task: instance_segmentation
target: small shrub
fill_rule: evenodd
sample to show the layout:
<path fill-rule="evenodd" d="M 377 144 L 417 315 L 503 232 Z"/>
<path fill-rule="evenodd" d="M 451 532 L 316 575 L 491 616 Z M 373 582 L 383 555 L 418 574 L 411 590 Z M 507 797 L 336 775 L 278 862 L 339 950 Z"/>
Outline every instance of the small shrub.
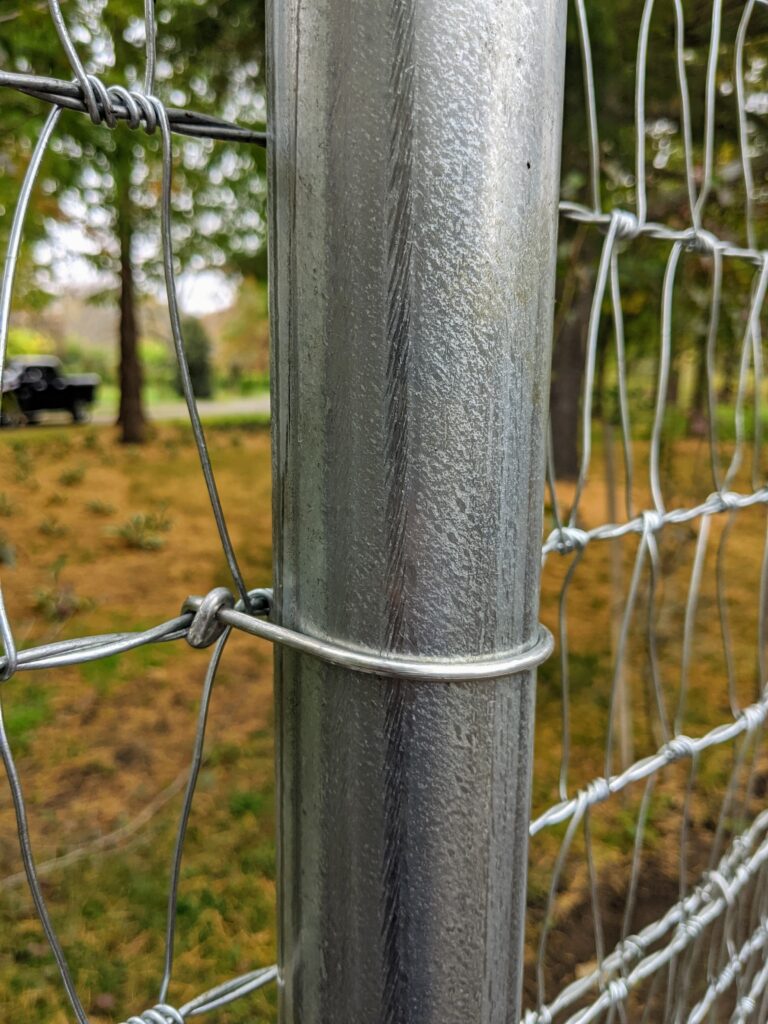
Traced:
<path fill-rule="evenodd" d="M 48 517 L 40 523 L 39 528 L 40 533 L 47 537 L 54 538 L 63 537 L 67 532 L 67 528 L 54 517 Z"/>
<path fill-rule="evenodd" d="M 199 398 L 210 398 L 213 394 L 213 382 L 211 366 L 211 344 L 206 331 L 201 322 L 194 318 L 186 318 L 182 324 L 182 330 L 186 357 L 193 389 L 195 396 Z M 175 383 L 176 391 L 183 396 L 183 390 L 180 373 L 177 369 Z"/>
<path fill-rule="evenodd" d="M 51 495 L 47 500 L 46 505 L 49 507 L 59 507 L 65 505 L 67 500 L 65 496 L 57 492 Z"/>
<path fill-rule="evenodd" d="M 79 597 L 70 585 L 59 585 L 57 581 L 51 588 L 43 588 L 37 591 L 34 606 L 35 610 L 47 620 L 51 622 L 62 622 L 69 619 L 79 612 L 93 608 L 93 603 L 90 599 Z"/>
<path fill-rule="evenodd" d="M 101 449 L 101 444 L 99 434 L 93 431 L 90 431 L 83 436 L 83 447 L 87 450 L 95 452 L 99 452 Z"/>
<path fill-rule="evenodd" d="M 9 518 L 13 516 L 15 512 L 15 507 L 11 502 L 5 492 L 0 492 L 0 517 Z"/>
<path fill-rule="evenodd" d="M 164 510 L 157 513 L 138 514 L 130 518 L 127 522 L 116 528 L 114 532 L 124 543 L 128 548 L 147 551 L 157 550 L 163 547 L 165 541 L 157 534 L 169 531 L 171 523 Z"/>
<path fill-rule="evenodd" d="M 32 473 L 33 461 L 26 444 L 22 441 L 15 441 L 12 445 L 12 449 L 16 465 L 16 478 L 18 482 L 24 482 L 28 480 Z"/>
<path fill-rule="evenodd" d="M 95 499 L 87 502 L 86 506 L 87 510 L 96 516 L 105 517 L 112 515 L 115 510 L 113 506 L 99 499 Z"/>
<path fill-rule="evenodd" d="M 145 515 L 145 520 L 147 528 L 151 531 L 165 533 L 170 531 L 172 525 L 172 521 L 168 515 L 165 506 L 161 506 L 155 511 Z"/>
<path fill-rule="evenodd" d="M 54 560 L 50 567 L 52 586 L 37 591 L 34 607 L 37 612 L 50 622 L 64 622 L 79 612 L 93 608 L 93 600 L 77 596 L 72 585 L 64 585 L 59 582 L 61 573 L 67 562 L 67 555 L 63 555 Z"/>
<path fill-rule="evenodd" d="M 4 534 L 0 533 L 0 565 L 13 566 L 16 562 L 16 550 L 14 546 Z"/>
<path fill-rule="evenodd" d="M 263 813 L 266 801 L 264 795 L 256 790 L 247 790 L 243 791 L 236 791 L 231 794 L 229 800 L 229 810 L 233 817 L 237 818 L 241 818 L 250 813 L 258 818 Z"/>
<path fill-rule="evenodd" d="M 62 486 L 71 487 L 78 485 L 84 479 L 85 473 L 85 467 L 81 465 L 80 466 L 70 469 L 62 473 L 59 477 L 59 481 Z"/>

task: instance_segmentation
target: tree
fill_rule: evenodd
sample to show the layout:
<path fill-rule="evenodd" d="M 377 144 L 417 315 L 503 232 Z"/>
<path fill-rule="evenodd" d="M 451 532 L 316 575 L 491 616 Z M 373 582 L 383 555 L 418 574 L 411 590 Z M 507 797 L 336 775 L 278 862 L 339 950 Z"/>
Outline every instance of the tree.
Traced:
<path fill-rule="evenodd" d="M 43 171 L 47 181 L 33 214 L 34 237 L 41 238 L 41 222 L 50 239 L 55 239 L 54 221 L 80 225 L 88 240 L 87 257 L 112 285 L 119 303 L 120 407 L 118 420 L 124 442 L 139 442 L 144 439 L 145 421 L 141 397 L 142 371 L 139 355 L 139 293 L 159 287 L 161 278 L 158 214 L 159 184 L 159 139 L 120 123 L 114 131 L 92 125 L 86 115 L 66 111 Z M 158 2 L 157 93 L 170 103 L 254 125 L 263 118 L 262 67 L 264 19 L 263 4 L 249 0 L 208 0 L 204 7 L 179 0 Z M 264 241 L 264 155 L 257 147 L 186 139 L 175 144 L 174 191 L 174 250 L 178 264 L 194 272 L 210 266 L 239 273 L 254 266 Z M 143 77 L 144 26 L 136 17 L 136 0 L 110 0 L 108 6 L 92 0 L 78 0 L 67 5 L 66 17 L 86 67 L 106 83 L 136 88 Z M 14 68 L 68 79 L 71 74 L 52 26 L 41 32 L 41 14 L 32 3 L 11 21 L 0 20 L 0 55 Z M 17 138 L 1 144 L 30 149 L 30 101 L 20 100 Z M 54 271 L 37 262 L 37 281 L 55 289 Z"/>
<path fill-rule="evenodd" d="M 635 134 L 634 99 L 638 35 L 643 5 L 631 0 L 616 0 L 611 4 L 586 0 L 596 90 L 603 209 L 635 209 Z M 572 479 L 578 472 L 585 344 L 601 238 L 592 228 L 588 234 L 567 227 L 561 239 L 551 401 L 556 471 L 559 476 Z M 675 58 L 675 22 L 673 5 L 656 3 L 651 23 L 646 98 L 646 155 L 649 219 L 682 228 L 690 226 L 681 129 L 681 107 Z M 739 168 L 739 128 L 732 86 L 734 43 L 744 6 L 741 0 L 724 0 L 717 80 L 714 186 L 703 211 L 703 226 L 719 236 L 746 244 L 744 217 L 745 191 Z M 635 243 L 626 246 L 619 261 L 627 316 L 624 321 L 629 364 L 655 357 L 658 350 L 658 297 L 668 249 L 658 242 Z M 563 197 L 590 206 L 589 156 L 581 54 L 577 21 L 572 7 L 568 30 L 563 151 Z M 705 368 L 703 364 L 710 271 L 707 259 L 693 254 L 684 258 L 678 271 L 673 376 L 682 355 L 690 351 L 696 359 L 698 384 L 693 390 L 692 424 L 700 419 Z M 705 110 L 704 101 L 712 15 L 712 0 L 697 0 L 685 5 L 685 67 L 691 102 L 694 174 L 700 184 L 703 172 Z M 748 119 L 755 180 L 755 220 L 758 227 L 758 244 L 765 244 L 768 185 L 768 143 L 763 116 L 753 110 Z M 745 54 L 749 92 L 759 96 L 768 90 L 768 76 L 764 58 L 768 29 L 768 16 L 756 7 Z M 735 364 L 733 357 L 741 332 L 730 316 L 723 316 L 717 345 L 725 370 Z M 728 288 L 734 294 L 748 294 L 752 271 L 730 260 Z M 603 328 L 599 336 L 598 368 L 612 346 L 611 331 Z M 601 316 L 610 328 L 610 309 L 606 300 Z M 605 414 L 609 407 L 598 394 L 596 405 Z"/>
<path fill-rule="evenodd" d="M 213 394 L 213 383 L 211 363 L 211 345 L 210 340 L 201 322 L 195 318 L 186 318 L 182 324 L 188 365 L 194 393 L 199 398 L 210 398 Z M 180 396 L 184 394 L 180 375 L 177 370 L 175 380 L 175 387 Z"/>
<path fill-rule="evenodd" d="M 251 276 L 247 276 L 242 280 L 236 303 L 221 332 L 221 346 L 230 376 L 234 382 L 246 373 L 264 376 L 269 373 L 269 334 L 267 289 L 264 283 Z"/>

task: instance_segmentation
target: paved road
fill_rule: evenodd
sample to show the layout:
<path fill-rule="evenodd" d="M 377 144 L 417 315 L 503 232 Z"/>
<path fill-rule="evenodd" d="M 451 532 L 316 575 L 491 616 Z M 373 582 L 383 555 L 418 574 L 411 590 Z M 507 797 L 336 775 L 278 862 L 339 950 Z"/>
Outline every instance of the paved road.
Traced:
<path fill-rule="evenodd" d="M 270 398 L 266 393 L 255 396 L 223 400 L 199 400 L 198 407 L 202 419 L 231 416 L 265 415 L 270 412 Z M 186 420 L 188 416 L 186 405 L 182 400 L 178 402 L 159 403 L 148 407 L 146 411 L 149 419 L 158 422 L 178 420 Z M 100 410 L 93 415 L 91 422 L 99 424 L 112 424 L 117 414 Z"/>

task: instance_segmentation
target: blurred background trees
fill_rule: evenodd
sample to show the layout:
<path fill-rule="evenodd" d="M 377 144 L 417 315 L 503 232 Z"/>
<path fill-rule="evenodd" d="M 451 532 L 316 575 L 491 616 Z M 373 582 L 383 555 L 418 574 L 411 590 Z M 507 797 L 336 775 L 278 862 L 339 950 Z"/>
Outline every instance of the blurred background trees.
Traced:
<path fill-rule="evenodd" d="M 162 296 L 159 233 L 159 139 L 121 124 L 113 131 L 92 125 L 86 115 L 65 112 L 45 161 L 27 226 L 20 290 L 24 305 L 33 311 L 72 289 L 78 274 L 88 280 L 92 297 L 117 306 L 119 421 L 123 441 L 139 442 L 144 438 L 143 373 L 140 344 L 143 307 Z M 198 292 L 201 277 L 207 284 L 209 309 L 217 309 L 216 287 L 230 294 L 244 274 L 263 274 L 265 233 L 264 152 L 257 147 L 175 139 L 174 196 L 174 249 L 183 284 L 193 282 L 187 291 Z M 157 6 L 158 32 L 157 94 L 170 105 L 214 113 L 247 125 L 258 125 L 264 121 L 263 72 L 264 4 L 250 0 L 206 0 L 206 4 L 161 0 Z M 87 70 L 100 76 L 105 83 L 139 87 L 144 71 L 144 29 L 141 6 L 133 0 L 71 0 L 62 7 Z M 68 78 L 72 77 L 54 31 L 48 25 L 47 4 L 19 0 L 18 9 L 0 14 L 0 65 L 16 70 Z M 7 233 L 21 177 L 46 112 L 37 100 L 4 96 L 4 131 L 0 151 L 0 242 Z"/>
<path fill-rule="evenodd" d="M 638 36 L 644 4 L 635 0 L 585 0 L 595 78 L 602 208 L 635 211 L 635 98 Z M 561 221 L 558 273 L 558 291 L 551 401 L 555 461 L 558 476 L 569 480 L 577 475 L 580 453 L 580 422 L 586 337 L 602 237 L 594 228 Z M 682 112 L 675 51 L 675 16 L 673 4 L 655 3 L 650 25 L 645 136 L 648 218 L 682 230 L 691 226 L 682 133 Z M 717 71 L 713 186 L 702 208 L 702 226 L 721 237 L 746 246 L 745 200 L 735 86 L 735 41 L 745 5 L 739 0 L 723 0 Z M 660 291 L 670 245 L 641 239 L 619 245 L 630 393 L 635 423 L 650 422 L 659 347 Z M 683 259 L 677 277 L 670 400 L 681 431 L 699 432 L 707 415 L 705 345 L 711 290 L 711 259 L 692 253 Z M 768 245 L 768 153 L 766 127 L 768 108 L 768 10 L 756 5 L 745 47 L 747 138 L 755 185 L 753 195 L 757 247 Z M 563 155 L 563 198 L 592 207 L 583 63 L 574 4 L 569 11 Z M 712 20 L 713 0 L 685 0 L 684 64 L 691 107 L 693 173 L 698 189 L 703 182 L 706 78 Z M 733 395 L 754 270 L 741 261 L 727 260 L 717 348 L 717 382 L 722 400 Z M 597 356 L 595 417 L 610 425 L 618 425 L 617 376 L 609 295 L 602 309 Z"/>
<path fill-rule="evenodd" d="M 188 366 L 193 389 L 195 396 L 199 398 L 212 398 L 214 390 L 211 362 L 211 343 L 207 333 L 201 322 L 197 318 L 187 317 L 182 323 Z M 180 396 L 184 395 L 181 379 L 181 375 L 177 367 L 175 374 L 175 389 Z"/>
<path fill-rule="evenodd" d="M 124 441 L 138 441 L 144 436 L 143 381 L 173 391 L 172 355 L 159 360 L 156 346 L 169 338 L 158 256 L 158 139 L 120 125 L 115 131 L 92 127 L 87 116 L 66 112 L 44 165 L 27 228 L 20 276 L 17 327 L 45 333 L 58 353 L 101 372 L 120 395 L 118 416 Z M 200 317 L 210 338 L 212 371 L 220 392 L 249 393 L 267 384 L 268 362 L 265 239 L 265 161 L 262 149 L 175 138 L 174 242 L 185 312 Z M 252 126 L 265 117 L 263 68 L 264 0 L 158 0 L 158 94 L 170 104 L 218 113 Z M 637 41 L 643 5 L 636 0 L 585 0 L 595 75 L 602 208 L 635 210 L 635 104 Z M 602 236 L 598 230 L 561 222 L 551 404 L 557 475 L 572 479 L 578 471 L 585 343 Z M 691 222 L 685 176 L 673 5 L 656 3 L 651 20 L 644 145 L 650 218 L 684 230 Z M 702 207 L 702 225 L 722 238 L 746 245 L 744 185 L 735 90 L 734 44 L 744 8 L 742 0 L 722 0 L 722 31 L 718 55 L 713 187 Z M 649 422 L 659 344 L 659 300 L 668 246 L 640 239 L 619 245 L 631 401 L 636 423 Z M 709 413 L 706 391 L 705 340 L 711 290 L 711 260 L 693 252 L 681 261 L 676 294 L 670 416 L 676 416 L 680 431 L 699 432 Z M 84 61 L 108 84 L 138 85 L 144 75 L 142 4 L 134 0 L 67 0 L 63 8 Z M 768 9 L 757 4 L 745 48 L 748 151 L 753 165 L 756 245 L 768 245 L 768 148 L 766 144 Z M 70 77 L 43 0 L 9 0 L 0 14 L 0 63 L 13 69 Z M 569 14 L 563 152 L 563 198 L 592 206 L 588 129 L 585 114 L 583 63 L 574 3 Z M 38 100 L 3 96 L 4 130 L 0 144 L 0 244 L 7 232 L 21 177 L 46 111 Z M 684 64 L 691 105 L 693 173 L 699 187 L 703 177 L 706 73 L 709 56 L 712 0 L 685 0 Z M 728 260 L 717 345 L 717 389 L 724 401 L 734 394 L 753 275 L 749 265 Z M 608 426 L 618 423 L 616 358 L 609 302 L 600 315 L 594 416 Z"/>

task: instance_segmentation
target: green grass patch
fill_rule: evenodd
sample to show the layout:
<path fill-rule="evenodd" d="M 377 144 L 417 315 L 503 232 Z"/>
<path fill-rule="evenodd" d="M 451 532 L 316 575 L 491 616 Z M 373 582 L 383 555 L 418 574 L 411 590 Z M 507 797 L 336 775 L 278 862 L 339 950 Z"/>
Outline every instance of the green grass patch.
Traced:
<path fill-rule="evenodd" d="M 51 720 L 52 714 L 48 691 L 40 684 L 38 676 L 38 682 L 23 684 L 16 679 L 4 694 L 3 715 L 9 739 L 16 755 L 23 755 L 29 752 L 32 737 L 36 729 Z"/>

